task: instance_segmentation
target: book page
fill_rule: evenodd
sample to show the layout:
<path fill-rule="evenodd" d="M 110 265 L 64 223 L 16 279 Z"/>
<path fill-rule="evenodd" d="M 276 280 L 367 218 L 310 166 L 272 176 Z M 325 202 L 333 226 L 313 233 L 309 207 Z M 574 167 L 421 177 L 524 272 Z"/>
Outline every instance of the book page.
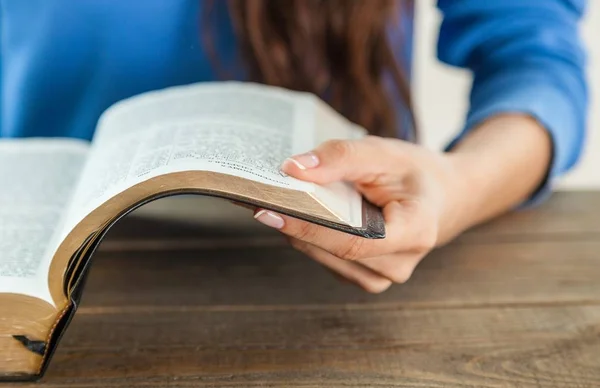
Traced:
<path fill-rule="evenodd" d="M 312 149 L 315 145 L 315 108 L 317 100 L 314 96 L 256 84 L 233 82 L 218 82 L 176 87 L 148 93 L 120 102 L 105 112 L 99 123 L 88 161 L 71 207 L 68 226 L 72 227 L 98 206 L 132 186 L 159 175 L 176 172 L 198 170 L 229 174 L 276 186 L 313 193 L 316 189 L 314 184 L 297 180 L 281 173 L 278 168 L 287 157 Z M 348 211 L 346 206 L 338 206 L 340 212 Z"/>
<path fill-rule="evenodd" d="M 50 247 L 52 239 L 59 231 L 63 214 L 72 195 L 87 155 L 88 144 L 77 140 L 60 140 L 20 139 L 18 140 L 0 140 L 0 293 L 18 293 L 40 298 L 52 303 L 48 288 L 47 279 L 50 261 L 54 252 Z"/>
<path fill-rule="evenodd" d="M 362 226 L 362 197 L 353 186 L 344 182 L 336 182 L 325 186 L 316 186 L 315 191 L 313 196 L 325 207 L 352 226 L 357 227 Z M 359 139 L 363 137 L 367 134 L 366 130 L 354 124 L 338 114 L 330 107 L 325 103 L 320 101 L 316 103 L 315 114 L 315 145 L 334 139 Z"/>

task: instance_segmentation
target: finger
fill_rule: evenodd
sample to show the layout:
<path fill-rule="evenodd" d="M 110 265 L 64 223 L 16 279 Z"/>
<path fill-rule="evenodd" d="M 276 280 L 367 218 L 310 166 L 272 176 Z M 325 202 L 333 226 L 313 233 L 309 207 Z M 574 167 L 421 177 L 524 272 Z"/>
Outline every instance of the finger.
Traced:
<path fill-rule="evenodd" d="M 434 246 L 437 233 L 434 222 L 420 210 L 421 205 L 413 201 L 409 203 L 392 202 L 385 206 L 383 210 L 386 228 L 386 237 L 382 239 L 369 239 L 337 231 L 291 217 L 262 209 L 255 212 L 255 218 L 264 224 L 277 229 L 289 236 L 306 242 L 319 247 L 340 258 L 350 260 L 379 256 L 397 252 L 426 252 Z"/>
<path fill-rule="evenodd" d="M 392 282 L 388 279 L 365 267 L 359 264 L 341 259 L 332 255 L 326 251 L 315 246 L 295 239 L 290 239 L 292 246 L 323 265 L 371 293 L 381 293 L 391 286 Z"/>
<path fill-rule="evenodd" d="M 404 166 L 399 160 L 401 156 L 400 147 L 395 147 L 382 139 L 374 137 L 369 137 L 359 140 L 331 140 L 322 144 L 313 151 L 286 159 L 281 166 L 281 170 L 288 175 L 303 180 L 323 184 L 339 181 L 346 181 L 358 183 L 371 183 L 379 180 L 394 179 L 399 179 L 399 173 L 398 169 Z M 390 175 L 389 171 L 395 171 L 395 175 Z"/>
<path fill-rule="evenodd" d="M 392 281 L 392 282 L 401 284 L 409 280 L 416 267 L 423 257 L 422 254 L 402 253 L 400 254 L 393 254 L 376 257 L 372 257 L 359 260 L 357 262 Z"/>

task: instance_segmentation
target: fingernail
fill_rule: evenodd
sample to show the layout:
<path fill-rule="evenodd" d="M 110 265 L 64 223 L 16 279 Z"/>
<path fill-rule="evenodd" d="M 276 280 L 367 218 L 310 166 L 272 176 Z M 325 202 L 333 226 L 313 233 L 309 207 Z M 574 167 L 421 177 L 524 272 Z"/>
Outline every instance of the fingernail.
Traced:
<path fill-rule="evenodd" d="M 259 210 L 253 217 L 260 222 L 265 225 L 276 229 L 280 229 L 284 226 L 284 222 L 283 218 L 276 214 L 272 212 L 265 210 Z"/>
<path fill-rule="evenodd" d="M 287 158 L 282 165 L 282 169 L 286 169 L 286 164 L 293 163 L 298 169 L 304 170 L 317 167 L 319 164 L 319 159 L 314 153 L 311 152 L 298 155 L 291 158 Z"/>

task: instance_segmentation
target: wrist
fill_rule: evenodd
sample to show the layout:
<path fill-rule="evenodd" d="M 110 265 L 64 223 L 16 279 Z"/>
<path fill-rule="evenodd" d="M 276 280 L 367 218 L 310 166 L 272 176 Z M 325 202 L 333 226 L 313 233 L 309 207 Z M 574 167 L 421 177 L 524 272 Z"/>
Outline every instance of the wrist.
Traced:
<path fill-rule="evenodd" d="M 534 118 L 521 114 L 502 114 L 490 118 L 475 128 L 449 152 L 443 154 L 452 176 L 452 180 L 448 193 L 448 205 L 455 208 L 447 210 L 451 234 L 451 238 L 471 227 L 506 212 L 526 200 L 542 182 L 547 173 L 551 158 L 551 140 L 547 131 Z"/>
<path fill-rule="evenodd" d="M 442 155 L 446 169 L 446 176 L 444 188 L 444 199 L 443 206 L 440 216 L 438 239 L 438 246 L 444 245 L 470 227 L 473 223 L 475 219 L 474 215 L 477 211 L 477 201 L 481 196 L 477 181 L 468 175 L 470 161 L 463 154 L 445 153 Z"/>

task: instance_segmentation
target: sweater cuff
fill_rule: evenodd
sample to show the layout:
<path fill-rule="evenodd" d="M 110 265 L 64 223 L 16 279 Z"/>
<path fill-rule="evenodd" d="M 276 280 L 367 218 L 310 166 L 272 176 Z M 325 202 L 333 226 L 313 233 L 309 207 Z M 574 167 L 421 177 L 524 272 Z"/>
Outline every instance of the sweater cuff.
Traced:
<path fill-rule="evenodd" d="M 447 151 L 451 149 L 465 137 L 471 130 L 490 117 L 505 113 L 520 113 L 530 115 L 540 123 L 549 133 L 552 143 L 552 159 L 545 179 L 535 192 L 523 203 L 518 208 L 525 208 L 535 206 L 541 203 L 550 196 L 554 182 L 577 162 L 583 140 L 582 122 L 567 95 L 562 93 L 555 86 L 544 83 L 531 83 L 531 79 L 511 80 L 502 77 L 495 80 L 494 85 L 487 84 L 485 89 L 495 92 L 485 94 L 486 90 L 479 90 L 477 94 L 482 98 L 475 104 L 476 99 L 472 99 L 472 106 L 467 118 L 466 125 L 456 138 L 446 147 Z M 516 88 L 507 88 L 499 85 L 522 85 Z"/>

